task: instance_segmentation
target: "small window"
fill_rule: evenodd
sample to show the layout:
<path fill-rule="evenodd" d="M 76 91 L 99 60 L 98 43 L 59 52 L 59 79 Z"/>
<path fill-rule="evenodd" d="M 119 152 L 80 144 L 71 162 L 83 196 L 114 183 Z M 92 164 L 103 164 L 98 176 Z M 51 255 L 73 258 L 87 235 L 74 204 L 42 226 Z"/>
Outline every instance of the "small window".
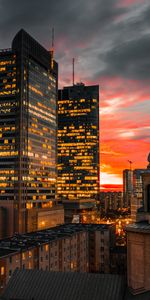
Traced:
<path fill-rule="evenodd" d="M 1 273 L 0 271 L 1 275 L 3 275 L 5 274 L 5 269 L 3 265 L 1 268 Z"/>
<path fill-rule="evenodd" d="M 45 245 L 45 247 L 46 253 L 48 251 L 49 247 L 49 245 Z"/>

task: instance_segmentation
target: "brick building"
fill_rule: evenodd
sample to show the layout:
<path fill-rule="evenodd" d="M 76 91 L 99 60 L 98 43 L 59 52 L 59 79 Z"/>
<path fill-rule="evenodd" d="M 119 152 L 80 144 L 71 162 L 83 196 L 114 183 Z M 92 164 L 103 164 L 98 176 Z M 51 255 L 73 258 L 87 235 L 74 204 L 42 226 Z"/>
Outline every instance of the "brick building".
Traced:
<path fill-rule="evenodd" d="M 114 225 L 108 224 L 66 224 L 53 228 L 31 233 L 20 235 L 15 235 L 12 237 L 0 241 L 0 289 L 2 292 L 16 268 L 21 269 L 35 269 L 51 271 L 92 272 L 109 273 L 110 250 L 115 244 L 115 230 Z"/>

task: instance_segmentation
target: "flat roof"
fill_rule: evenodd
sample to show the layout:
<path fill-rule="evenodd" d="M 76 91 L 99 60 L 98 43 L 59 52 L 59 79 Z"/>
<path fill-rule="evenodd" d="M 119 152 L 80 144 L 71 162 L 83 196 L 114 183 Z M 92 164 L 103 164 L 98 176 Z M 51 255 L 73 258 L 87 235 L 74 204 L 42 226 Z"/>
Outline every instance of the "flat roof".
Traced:
<path fill-rule="evenodd" d="M 130 232 L 146 233 L 150 233 L 150 224 L 147 222 L 139 222 L 131 224 L 127 226 L 126 227 L 126 231 L 128 232 L 132 231 Z"/>
<path fill-rule="evenodd" d="M 12 249 L 8 249 L 4 248 L 5 249 L 1 248 L 0 249 L 0 258 L 7 256 L 9 256 L 11 254 L 15 254 L 17 252 L 19 251 L 17 251 Z"/>
<path fill-rule="evenodd" d="M 59 239 L 63 239 L 71 236 L 78 233 L 79 232 L 87 232 L 102 231 L 106 231 L 110 228 L 115 226 L 112 224 L 81 224 L 83 223 L 76 224 L 68 223 L 70 224 L 65 224 L 47 229 L 33 232 L 24 234 L 15 234 L 14 236 L 0 240 L 0 249 L 10 249 L 14 251 L 22 251 L 22 252 L 33 248 L 40 245 L 49 243 L 51 241 L 55 241 Z"/>

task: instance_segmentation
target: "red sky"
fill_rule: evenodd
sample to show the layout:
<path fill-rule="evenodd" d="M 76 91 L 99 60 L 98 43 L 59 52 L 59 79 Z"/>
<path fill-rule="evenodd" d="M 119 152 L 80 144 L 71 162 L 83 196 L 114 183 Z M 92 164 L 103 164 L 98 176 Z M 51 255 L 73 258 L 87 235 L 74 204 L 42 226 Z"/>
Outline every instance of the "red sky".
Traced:
<path fill-rule="evenodd" d="M 126 80 L 120 77 L 121 78 L 108 78 L 102 79 L 101 104 L 100 110 L 101 124 L 101 184 L 112 183 L 110 184 L 122 183 L 122 170 L 129 167 L 128 160 L 133 161 L 132 168 L 144 168 L 147 164 L 146 160 L 150 149 L 150 89 L 148 85 L 144 86 L 143 82 L 135 80 Z M 109 82 L 109 86 L 107 89 L 107 82 Z"/>

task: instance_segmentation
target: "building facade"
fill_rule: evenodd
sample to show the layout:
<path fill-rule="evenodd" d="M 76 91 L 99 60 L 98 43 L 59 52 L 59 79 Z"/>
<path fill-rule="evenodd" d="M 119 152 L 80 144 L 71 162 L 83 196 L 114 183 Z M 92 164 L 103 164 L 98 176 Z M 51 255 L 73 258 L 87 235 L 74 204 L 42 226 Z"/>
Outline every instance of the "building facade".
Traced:
<path fill-rule="evenodd" d="M 0 241 L 0 291 L 2 292 L 16 268 L 21 269 L 37 269 L 51 271 L 84 272 L 92 272 L 109 273 L 110 259 L 110 249 L 115 246 L 115 225 L 99 224 L 66 224 L 68 225 L 63 225 L 53 228 L 21 235 L 16 235 L 11 238 Z"/>
<path fill-rule="evenodd" d="M 56 146 L 57 124 L 56 120 L 57 78 L 57 64 L 54 60 L 51 64 L 51 54 L 45 49 L 28 34 L 24 30 L 20 30 L 12 41 L 12 48 L 0 51 L 0 202 L 1 214 L 5 222 L 5 226 L 11 215 L 14 221 L 4 234 L 9 236 L 14 232 L 26 232 L 31 225 L 31 223 L 35 223 L 35 219 L 40 211 L 46 211 L 54 205 L 55 201 L 56 169 Z M 33 212 L 30 220 L 29 210 Z M 10 204 L 8 210 L 8 203 Z"/>
<path fill-rule="evenodd" d="M 114 211 L 114 212 L 119 210 L 122 209 L 123 205 L 123 193 L 121 192 L 113 192 L 109 191 L 111 192 L 100 192 L 100 209 L 106 213 L 110 211 Z"/>
<path fill-rule="evenodd" d="M 98 199 L 99 189 L 99 86 L 86 86 L 82 83 L 67 87 L 66 87 L 59 91 L 58 98 L 58 176 L 57 191 L 58 201 L 65 203 L 65 209 L 68 214 L 73 210 L 78 213 L 83 210 L 87 210 L 93 208 Z M 71 213 L 69 219 L 71 222 Z"/>

